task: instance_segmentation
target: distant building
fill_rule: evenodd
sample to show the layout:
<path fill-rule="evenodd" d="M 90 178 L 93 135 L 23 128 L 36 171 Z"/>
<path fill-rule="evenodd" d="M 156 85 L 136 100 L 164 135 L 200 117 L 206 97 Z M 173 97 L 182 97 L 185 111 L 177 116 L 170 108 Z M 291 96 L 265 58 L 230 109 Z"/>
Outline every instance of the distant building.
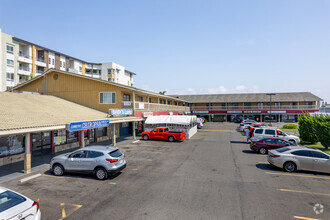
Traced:
<path fill-rule="evenodd" d="M 112 62 L 104 63 L 91 63 L 53 50 L 4 33 L 0 30 L 0 91 L 5 91 L 19 84 L 42 74 L 49 69 L 55 69 L 70 72 L 121 84 L 128 86 L 133 86 L 133 76 L 137 74 L 125 69 L 125 67 Z"/>
<path fill-rule="evenodd" d="M 270 97 L 265 93 L 255 93 L 233 94 L 216 94 L 194 95 L 172 95 L 172 96 L 186 101 L 189 105 L 192 114 L 204 116 L 212 121 L 234 121 L 237 119 L 242 119 L 251 118 L 260 121 L 273 121 L 296 122 L 299 115 L 306 112 L 310 113 L 319 112 L 320 101 L 323 100 L 310 92 L 293 92 L 291 93 L 277 93 L 272 97 L 272 101 L 270 104 Z"/>

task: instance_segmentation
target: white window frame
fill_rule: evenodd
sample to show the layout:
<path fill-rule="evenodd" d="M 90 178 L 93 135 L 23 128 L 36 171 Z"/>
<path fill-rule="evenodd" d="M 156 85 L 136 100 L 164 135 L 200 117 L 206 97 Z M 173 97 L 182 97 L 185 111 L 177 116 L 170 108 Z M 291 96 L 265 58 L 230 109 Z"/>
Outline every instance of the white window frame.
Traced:
<path fill-rule="evenodd" d="M 14 61 L 10 59 L 7 59 L 6 61 L 6 65 L 9 67 L 14 67 Z M 13 64 L 8 64 L 8 60 L 13 62 L 9 62 Z"/>
<path fill-rule="evenodd" d="M 13 82 L 14 82 L 15 77 L 14 73 L 6 72 L 6 81 Z M 10 76 L 9 80 L 8 78 L 8 73 Z M 13 78 L 12 79 L 12 77 L 13 77 Z"/>
<path fill-rule="evenodd" d="M 116 104 L 117 99 L 116 92 L 99 92 L 99 99 L 99 104 Z M 105 94 L 103 93 L 108 93 L 115 94 L 115 102 L 113 103 L 102 103 L 100 102 L 101 100 L 100 99 L 101 95 L 100 94 L 102 93 Z"/>
<path fill-rule="evenodd" d="M 10 54 L 13 54 L 14 52 L 14 46 L 9 44 L 6 44 L 6 52 Z M 8 47 L 11 47 L 12 49 L 13 50 L 8 50 Z"/>

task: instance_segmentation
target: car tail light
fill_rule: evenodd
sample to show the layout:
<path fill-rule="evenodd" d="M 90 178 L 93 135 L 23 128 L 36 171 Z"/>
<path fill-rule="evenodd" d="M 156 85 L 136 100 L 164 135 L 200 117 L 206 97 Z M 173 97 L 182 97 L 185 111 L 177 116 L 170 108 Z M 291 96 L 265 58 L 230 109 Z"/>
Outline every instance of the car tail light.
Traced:
<path fill-rule="evenodd" d="M 32 206 L 32 207 L 35 206 L 36 206 L 37 209 L 36 212 L 37 213 L 39 209 L 39 203 L 35 201 Z"/>
<path fill-rule="evenodd" d="M 123 153 L 125 159 L 126 156 L 125 153 L 124 155 Z"/>
<path fill-rule="evenodd" d="M 255 145 L 256 143 L 257 142 L 253 142 L 252 145 Z"/>
<path fill-rule="evenodd" d="M 106 159 L 106 161 L 109 161 L 111 163 L 117 162 L 119 160 L 117 159 Z"/>
<path fill-rule="evenodd" d="M 254 135 L 254 133 L 252 133 L 252 138 Z"/>
<path fill-rule="evenodd" d="M 280 157 L 280 155 L 270 155 L 270 157 L 275 158 Z"/>

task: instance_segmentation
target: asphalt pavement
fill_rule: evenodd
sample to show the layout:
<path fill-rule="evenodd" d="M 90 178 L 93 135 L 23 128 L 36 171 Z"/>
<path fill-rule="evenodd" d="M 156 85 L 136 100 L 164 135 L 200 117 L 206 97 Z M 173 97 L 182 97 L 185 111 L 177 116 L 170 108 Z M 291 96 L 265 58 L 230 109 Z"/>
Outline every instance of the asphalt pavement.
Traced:
<path fill-rule="evenodd" d="M 286 173 L 269 165 L 264 155 L 255 154 L 250 149 L 243 134 L 235 130 L 238 124 L 228 123 L 208 123 L 191 139 L 183 142 L 147 141 L 128 142 L 119 146 L 121 151 L 126 154 L 127 167 L 123 172 L 104 181 L 95 180 L 93 176 L 67 174 L 61 177 L 55 177 L 49 171 L 41 172 L 42 176 L 22 183 L 17 179 L 0 184 L 39 201 L 43 219 L 175 219 L 262 219 L 330 219 L 330 175 L 326 174 L 307 172 Z"/>

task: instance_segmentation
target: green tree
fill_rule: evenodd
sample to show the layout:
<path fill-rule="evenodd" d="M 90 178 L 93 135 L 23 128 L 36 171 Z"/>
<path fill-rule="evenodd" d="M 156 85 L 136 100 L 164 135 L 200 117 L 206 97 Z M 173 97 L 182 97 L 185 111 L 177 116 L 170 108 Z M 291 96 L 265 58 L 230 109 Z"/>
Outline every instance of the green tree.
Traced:
<path fill-rule="evenodd" d="M 315 143 L 318 142 L 318 137 L 316 131 L 316 122 L 315 118 L 308 114 L 301 114 L 298 120 L 299 127 L 298 131 L 299 130 L 300 137 L 303 141 L 311 143 Z"/>
<path fill-rule="evenodd" d="M 159 94 L 164 95 L 166 95 L 164 94 L 168 91 L 160 91 Z"/>

